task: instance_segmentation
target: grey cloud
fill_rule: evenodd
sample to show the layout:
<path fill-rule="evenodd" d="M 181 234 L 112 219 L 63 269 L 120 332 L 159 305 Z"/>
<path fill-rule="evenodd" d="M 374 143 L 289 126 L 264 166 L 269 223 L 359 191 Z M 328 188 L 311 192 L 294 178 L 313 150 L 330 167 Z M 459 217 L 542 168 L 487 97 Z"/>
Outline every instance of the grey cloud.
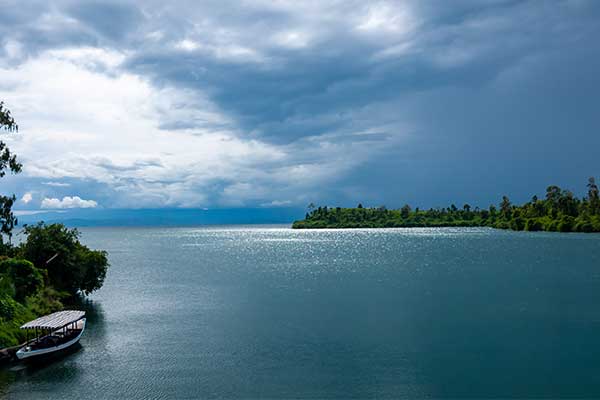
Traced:
<path fill-rule="evenodd" d="M 75 18 L 83 25 L 92 29 L 102 37 L 114 41 L 126 41 L 128 34 L 135 31 L 143 23 L 143 16 L 139 9 L 134 5 L 116 1 L 112 2 L 101 2 L 92 1 L 88 2 L 73 2 L 66 7 L 66 14 Z"/>
<path fill-rule="evenodd" d="M 146 78 L 159 88 L 174 86 L 203 94 L 234 121 L 225 123 L 187 116 L 169 117 L 173 110 L 166 110 L 159 128 L 168 131 L 230 128 L 245 139 L 256 139 L 279 146 L 292 155 L 281 162 L 266 163 L 251 174 L 241 168 L 239 176 L 211 181 L 194 187 L 193 177 L 182 177 L 187 189 L 204 192 L 208 201 L 220 202 L 222 193 L 247 190 L 254 179 L 256 187 L 281 199 L 293 198 L 300 191 L 291 184 L 279 192 L 268 180 L 287 168 L 302 166 L 328 168 L 328 158 L 343 164 L 342 154 L 362 160 L 366 169 L 355 173 L 356 163 L 342 170 L 347 173 L 325 197 L 347 196 L 344 187 L 362 187 L 364 192 L 376 192 L 392 176 L 405 186 L 419 187 L 418 178 L 452 183 L 451 164 L 460 172 L 483 164 L 507 182 L 509 173 L 502 173 L 503 160 L 489 149 L 502 146 L 508 153 L 510 146 L 502 143 L 503 137 L 530 143 L 550 143 L 548 153 L 556 154 L 561 150 L 547 139 L 550 131 L 564 147 L 567 133 L 590 145 L 597 144 L 586 132 L 598 127 L 587 105 L 594 102 L 599 84 L 592 68 L 598 64 L 597 38 L 600 34 L 600 3 L 595 1 L 487 1 L 463 0 L 449 2 L 437 1 L 381 2 L 389 7 L 405 5 L 415 24 L 405 31 L 364 32 L 355 26 L 368 15 L 368 8 L 378 2 L 344 2 L 292 3 L 206 1 L 202 2 L 74 2 L 32 3 L 22 7 L 9 5 L 0 20 L 1 46 L 12 40 L 22 44 L 25 56 L 54 47 L 89 45 L 118 49 L 128 56 L 120 69 Z M 107 159 L 96 164 L 111 171 L 131 171 L 152 166 L 161 167 L 160 162 L 144 161 L 124 166 Z M 294 30 L 307 36 L 305 45 L 286 47 L 276 43 L 276 35 Z M 548 102 L 554 94 L 579 95 L 581 107 L 557 106 Z M 548 124 L 557 114 L 579 129 L 574 133 Z M 514 165 L 526 166 L 526 154 L 510 154 Z M 400 189 L 386 188 L 389 199 L 408 195 Z M 73 19 L 73 23 L 63 24 L 42 22 L 63 17 Z M 536 127 L 527 133 L 515 121 L 522 121 Z M 124 190 L 140 181 L 120 181 Z M 179 183 L 165 178 L 156 184 L 175 185 Z M 188 49 L 177 47 L 184 39 L 192 42 Z M 461 181 L 459 189 L 468 193 L 468 182 Z M 543 164 L 551 161 L 537 154 L 536 162 Z M 403 170 L 403 177 L 388 171 Z M 447 187 L 448 198 L 457 193 Z M 569 71 L 581 77 L 568 77 Z"/>
<path fill-rule="evenodd" d="M 103 168 L 107 170 L 118 171 L 133 171 L 149 167 L 163 167 L 162 161 L 153 159 L 139 160 L 133 163 L 129 164 L 122 164 L 120 165 L 115 163 L 109 159 L 96 159 L 94 160 L 90 160 L 91 163 L 99 167 Z"/>
<path fill-rule="evenodd" d="M 476 87 L 488 84 L 500 73 L 533 53 L 547 51 L 577 39 L 583 30 L 597 29 L 597 23 L 580 10 L 572 9 L 565 3 L 558 2 L 552 7 L 539 7 L 532 3 L 512 2 L 497 2 L 486 8 L 479 3 L 464 2 L 455 7 L 443 7 L 434 14 L 421 16 L 425 22 L 405 39 L 413 43 L 409 56 L 374 59 L 378 53 L 395 44 L 379 45 L 349 30 L 343 16 L 339 15 L 338 32 L 334 23 L 329 33 L 307 49 L 296 51 L 273 48 L 261 43 L 261 38 L 275 33 L 269 24 L 273 17 L 275 23 L 281 15 L 264 14 L 249 27 L 243 25 L 243 11 L 222 22 L 228 30 L 253 38 L 244 40 L 241 44 L 251 46 L 256 42 L 257 48 L 268 60 L 264 63 L 232 63 L 200 53 L 183 53 L 168 48 L 132 55 L 125 68 L 151 77 L 159 84 L 173 84 L 208 92 L 222 109 L 232 114 L 245 131 L 277 143 L 289 142 L 307 135 L 323 134 L 344 125 L 344 121 L 322 117 L 343 112 L 350 114 L 356 109 L 377 102 L 384 102 L 425 90 L 454 86 Z M 570 13 L 577 23 L 564 23 L 564 13 Z M 415 7 L 431 12 L 433 7 Z M 212 19 L 209 11 L 204 19 Z"/>

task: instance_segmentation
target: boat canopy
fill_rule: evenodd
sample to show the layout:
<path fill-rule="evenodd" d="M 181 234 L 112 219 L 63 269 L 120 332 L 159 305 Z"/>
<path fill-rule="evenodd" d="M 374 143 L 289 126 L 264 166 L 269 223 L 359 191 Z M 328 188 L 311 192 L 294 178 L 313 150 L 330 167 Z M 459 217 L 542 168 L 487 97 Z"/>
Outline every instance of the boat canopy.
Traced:
<path fill-rule="evenodd" d="M 84 311 L 72 310 L 66 310 L 53 313 L 36 319 L 25 324 L 20 327 L 22 329 L 40 329 L 49 330 L 58 329 L 84 318 L 85 313 Z"/>

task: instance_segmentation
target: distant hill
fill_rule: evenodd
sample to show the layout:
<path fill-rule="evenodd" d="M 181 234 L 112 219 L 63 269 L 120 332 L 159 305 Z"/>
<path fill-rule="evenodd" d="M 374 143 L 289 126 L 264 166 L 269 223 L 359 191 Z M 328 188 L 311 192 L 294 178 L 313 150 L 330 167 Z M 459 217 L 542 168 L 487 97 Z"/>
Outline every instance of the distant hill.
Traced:
<path fill-rule="evenodd" d="M 135 210 L 127 209 L 79 209 L 29 212 L 17 212 L 19 225 L 32 224 L 41 221 L 48 223 L 59 222 L 72 227 L 103 226 L 183 226 L 206 225 L 239 224 L 290 224 L 296 219 L 302 216 L 304 210 L 296 208 L 239 208 L 235 209 L 142 209 Z"/>

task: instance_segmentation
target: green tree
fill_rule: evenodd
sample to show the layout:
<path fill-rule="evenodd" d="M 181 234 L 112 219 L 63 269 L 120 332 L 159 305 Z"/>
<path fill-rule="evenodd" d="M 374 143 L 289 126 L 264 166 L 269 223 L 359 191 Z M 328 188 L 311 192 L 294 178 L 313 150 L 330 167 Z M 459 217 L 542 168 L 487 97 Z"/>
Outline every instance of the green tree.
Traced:
<path fill-rule="evenodd" d="M 46 225 L 40 222 L 39 224 L 25 227 L 24 231 L 27 236 L 26 241 L 20 245 L 18 252 L 20 256 L 33 262 L 36 267 L 47 270 L 48 282 L 57 289 L 74 295 L 80 292 L 88 294 L 101 287 L 109 265 L 106 252 L 91 250 L 79 242 L 79 232 L 75 229 L 69 229 L 61 224 Z"/>
<path fill-rule="evenodd" d="M 572 192 L 566 190 L 561 192 L 561 194 L 558 200 L 558 208 L 561 213 L 566 215 L 573 216 L 578 216 L 578 200 L 574 196 Z"/>
<path fill-rule="evenodd" d="M 503 195 L 502 200 L 502 201 L 500 205 L 500 210 L 503 217 L 510 218 L 511 208 L 511 203 L 508 197 Z"/>
<path fill-rule="evenodd" d="M 81 269 L 81 276 L 79 284 L 79 290 L 86 294 L 91 293 L 101 287 L 105 278 L 108 266 L 107 253 L 103 251 L 93 251 L 83 245 L 79 244 L 77 247 L 76 258 Z"/>
<path fill-rule="evenodd" d="M 17 219 L 12 212 L 12 207 L 16 199 L 15 195 L 5 196 L 0 194 L 0 250 L 3 246 L 2 234 L 7 235 L 10 243 L 12 236 L 12 230 L 17 223 Z M 15 174 L 21 172 L 22 166 L 17 160 L 16 155 L 12 153 L 6 144 L 0 140 L 0 178 L 4 177 L 7 172 L 11 172 Z M 0 131 L 3 130 L 7 132 L 15 132 L 19 129 L 9 111 L 4 107 L 4 103 L 0 101 Z"/>
<path fill-rule="evenodd" d="M 407 204 L 406 204 L 400 209 L 401 216 L 403 219 L 407 219 L 409 216 L 411 211 L 411 207 Z"/>
<path fill-rule="evenodd" d="M 555 185 L 552 185 L 547 187 L 546 192 L 546 198 L 547 202 L 552 206 L 550 207 L 556 207 L 561 196 L 561 188 Z"/>
<path fill-rule="evenodd" d="M 588 192 L 588 200 L 589 204 L 590 212 L 593 215 L 600 213 L 600 201 L 599 190 L 594 177 L 590 177 L 587 184 Z"/>

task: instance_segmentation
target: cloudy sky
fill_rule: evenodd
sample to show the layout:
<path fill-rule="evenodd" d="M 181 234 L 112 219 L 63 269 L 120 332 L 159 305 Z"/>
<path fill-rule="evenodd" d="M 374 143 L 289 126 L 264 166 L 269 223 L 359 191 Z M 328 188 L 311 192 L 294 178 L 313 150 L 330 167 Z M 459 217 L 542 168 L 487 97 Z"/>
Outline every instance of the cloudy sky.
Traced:
<path fill-rule="evenodd" d="M 525 200 L 555 183 L 582 193 L 588 176 L 600 176 L 600 1 L 591 0 L 539 1 L 267 1 L 263 0 L 229 1 L 0 1 L 0 97 L 21 125 L 18 135 L 2 134 L 24 164 L 24 173 L 1 181 L 2 192 L 15 192 L 20 199 L 17 208 L 25 210 L 70 208 L 257 207 L 303 206 L 310 202 L 335 205 L 369 204 L 397 207 L 407 202 L 425 207 L 467 203 L 485 206 L 507 193 L 515 200 Z"/>

